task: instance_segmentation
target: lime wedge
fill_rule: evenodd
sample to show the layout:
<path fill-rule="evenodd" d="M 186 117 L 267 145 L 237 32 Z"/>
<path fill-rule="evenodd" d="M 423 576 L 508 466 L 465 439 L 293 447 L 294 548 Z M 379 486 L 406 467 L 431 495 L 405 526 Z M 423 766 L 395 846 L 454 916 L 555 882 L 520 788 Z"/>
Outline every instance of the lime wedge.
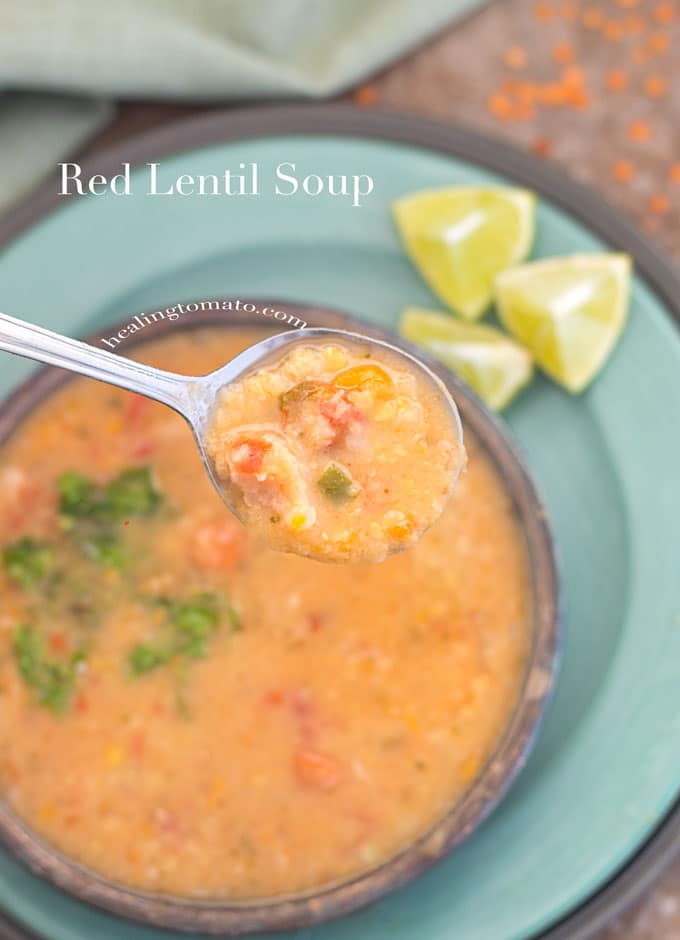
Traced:
<path fill-rule="evenodd" d="M 399 199 L 392 206 L 395 220 L 407 252 L 426 282 L 445 304 L 465 319 L 474 320 L 482 315 L 492 300 L 495 276 L 503 270 L 525 259 L 531 247 L 534 231 L 535 195 L 524 189 L 454 187 L 417 192 Z"/>
<path fill-rule="evenodd" d="M 450 368 L 473 388 L 486 404 L 495 410 L 502 410 L 530 380 L 533 373 L 531 357 L 526 350 L 497 329 L 485 325 L 465 323 L 447 314 L 411 307 L 403 311 L 400 324 L 400 332 L 403 337 L 419 345 Z"/>
<path fill-rule="evenodd" d="M 582 391 L 604 365 L 624 327 L 627 312 L 631 264 L 630 258 L 623 254 L 590 254 L 558 258 L 530 263 L 505 272 L 497 278 L 496 287 L 499 317 L 510 332 L 531 351 L 537 364 L 556 381 L 574 394 Z"/>

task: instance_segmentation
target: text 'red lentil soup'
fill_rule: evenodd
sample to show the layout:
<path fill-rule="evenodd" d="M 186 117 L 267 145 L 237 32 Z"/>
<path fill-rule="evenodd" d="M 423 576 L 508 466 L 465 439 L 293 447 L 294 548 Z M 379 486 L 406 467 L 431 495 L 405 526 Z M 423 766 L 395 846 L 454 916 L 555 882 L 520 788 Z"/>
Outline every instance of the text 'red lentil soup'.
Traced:
<path fill-rule="evenodd" d="M 0 796 L 21 818 L 64 853 L 115 881 L 176 895 L 250 898 L 281 895 L 337 881 L 387 860 L 435 823 L 460 797 L 498 742 L 519 694 L 528 649 L 530 613 L 524 544 L 502 484 L 474 441 L 468 440 L 469 466 L 444 514 L 414 547 L 379 564 L 329 565 L 258 548 L 222 504 L 202 468 L 189 428 L 168 409 L 95 382 L 72 381 L 36 410 L 0 452 Z M 143 347 L 142 358 L 166 369 L 195 375 L 213 369 L 264 334 L 212 328 L 177 335 Z"/>
<path fill-rule="evenodd" d="M 204 442 L 218 477 L 248 529 L 271 547 L 329 561 L 381 561 L 389 554 L 413 545 L 442 512 L 451 495 L 465 456 L 446 391 L 407 360 L 374 344 L 353 342 L 301 344 L 272 364 L 222 389 Z"/>

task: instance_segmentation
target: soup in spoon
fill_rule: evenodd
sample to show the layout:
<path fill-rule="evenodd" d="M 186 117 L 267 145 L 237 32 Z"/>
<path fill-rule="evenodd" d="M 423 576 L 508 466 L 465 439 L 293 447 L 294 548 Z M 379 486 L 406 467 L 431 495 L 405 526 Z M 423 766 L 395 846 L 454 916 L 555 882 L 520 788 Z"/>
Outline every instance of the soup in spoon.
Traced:
<path fill-rule="evenodd" d="M 272 363 L 228 385 L 221 392 L 208 424 L 203 444 L 218 482 L 240 518 L 253 533 L 273 548 L 330 561 L 378 561 L 415 543 L 444 510 L 465 457 L 457 414 L 448 394 L 428 372 L 387 346 L 344 340 L 331 342 L 297 344 Z"/>

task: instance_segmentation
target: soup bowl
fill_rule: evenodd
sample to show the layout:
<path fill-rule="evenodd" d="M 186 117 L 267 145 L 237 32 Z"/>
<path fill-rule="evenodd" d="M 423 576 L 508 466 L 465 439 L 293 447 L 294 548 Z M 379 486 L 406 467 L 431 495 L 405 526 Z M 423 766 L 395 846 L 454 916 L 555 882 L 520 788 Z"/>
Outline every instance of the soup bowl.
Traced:
<path fill-rule="evenodd" d="M 500 802 L 528 757 L 556 676 L 560 645 L 560 591 L 554 544 L 544 509 L 522 459 L 505 428 L 458 377 L 398 337 L 335 311 L 324 308 L 260 299 L 231 303 L 232 310 L 192 310 L 180 320 L 151 320 L 120 347 L 126 352 L 179 331 L 218 326 L 226 330 L 257 326 L 285 329 L 303 329 L 308 326 L 344 329 L 387 341 L 422 359 L 446 384 L 458 406 L 465 430 L 472 434 L 501 477 L 523 535 L 528 563 L 531 618 L 529 647 L 520 693 L 495 750 L 455 804 L 426 832 L 393 857 L 346 880 L 292 895 L 236 901 L 225 898 L 184 898 L 134 889 L 110 880 L 67 857 L 36 834 L 5 805 L 0 802 L 0 837 L 8 849 L 34 872 L 73 896 L 124 917 L 150 925 L 195 932 L 233 935 L 312 926 L 363 907 L 406 884 L 457 848 Z M 40 369 L 0 406 L 0 443 L 4 442 L 41 403 L 71 378 L 57 369 Z M 108 346 L 131 319 L 88 339 L 98 345 L 104 340 Z M 256 312 L 265 308 L 277 314 L 261 321 Z"/>

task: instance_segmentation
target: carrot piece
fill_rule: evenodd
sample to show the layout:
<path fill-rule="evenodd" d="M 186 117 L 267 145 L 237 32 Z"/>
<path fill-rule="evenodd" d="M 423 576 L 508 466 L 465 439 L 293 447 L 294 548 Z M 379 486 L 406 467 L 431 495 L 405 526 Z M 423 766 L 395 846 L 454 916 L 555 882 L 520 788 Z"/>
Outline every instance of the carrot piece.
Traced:
<path fill-rule="evenodd" d="M 295 775 L 299 782 L 308 787 L 320 790 L 332 790 L 339 784 L 341 776 L 341 770 L 339 762 L 334 758 L 310 749 L 298 751 L 294 757 L 294 769 Z"/>
<path fill-rule="evenodd" d="M 670 178 L 672 182 L 680 184 L 680 163 L 674 163 L 671 167 L 669 173 Z"/>

